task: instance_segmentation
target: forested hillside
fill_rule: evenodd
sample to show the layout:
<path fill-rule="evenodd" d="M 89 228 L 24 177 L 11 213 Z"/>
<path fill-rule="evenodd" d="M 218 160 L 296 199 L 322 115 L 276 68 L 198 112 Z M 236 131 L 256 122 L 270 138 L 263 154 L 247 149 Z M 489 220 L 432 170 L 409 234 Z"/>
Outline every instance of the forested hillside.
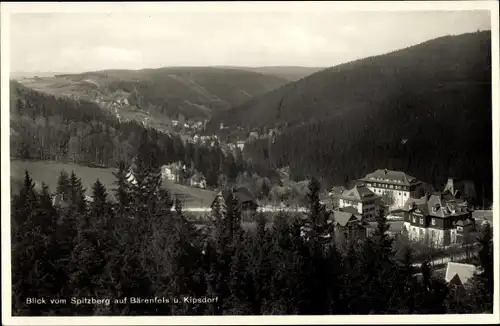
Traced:
<path fill-rule="evenodd" d="M 274 216 L 272 228 L 267 228 L 264 216 L 258 214 L 254 228 L 243 228 L 236 198 L 231 194 L 215 206 L 208 224 L 201 227 L 186 217 L 181 206 L 160 184 L 157 176 L 160 167 L 147 155 L 139 159 L 133 174 L 142 176 L 134 186 L 126 182 L 126 171 L 122 167 L 116 171 L 116 186 L 107 190 L 98 179 L 92 185 L 92 200 L 86 202 L 81 180 L 75 173 L 57 175 L 57 190 L 68 197 L 67 205 L 54 207 L 50 195 L 52 189 L 43 186 L 41 191 L 36 190 L 29 172 L 25 174 L 23 186 L 13 197 L 11 208 L 12 216 L 12 315 L 19 316 L 228 315 L 308 315 L 489 313 L 493 313 L 493 244 L 491 227 L 487 224 L 479 240 L 479 253 L 473 263 L 483 271 L 471 277 L 464 291 L 433 276 L 429 263 L 423 263 L 421 268 L 413 268 L 414 252 L 405 245 L 399 255 L 394 239 L 386 234 L 389 225 L 382 219 L 373 235 L 366 239 L 354 239 L 341 246 L 336 244 L 335 236 L 320 208 L 317 181 L 310 182 L 308 197 L 309 210 L 306 216 L 297 218 L 282 212 Z M 315 226 L 306 237 L 300 236 L 305 220 Z M 46 304 L 29 304 L 26 298 L 46 298 Z M 113 193 L 120 200 L 111 204 L 108 196 Z M 51 299 L 67 299 L 59 304 L 51 304 Z M 76 304 L 69 298 L 82 300 Z"/>
<path fill-rule="evenodd" d="M 95 103 L 83 100 L 78 101 L 65 97 L 57 97 L 29 89 L 13 81 L 10 86 L 11 98 L 10 118 L 11 122 L 10 154 L 12 158 L 67 162 L 93 166 L 116 167 L 117 162 L 122 160 L 129 164 L 140 145 L 138 140 L 145 134 L 162 149 L 158 159 L 161 164 L 180 161 L 204 174 L 209 185 L 216 185 L 220 174 L 227 174 L 233 181 L 241 171 L 257 171 L 264 176 L 267 170 L 261 170 L 257 167 L 245 164 L 240 156 L 226 153 L 217 145 L 212 147 L 205 144 L 193 144 L 182 141 L 178 135 L 162 133 L 133 121 L 121 123 L 111 114 L 101 108 Z"/>
<path fill-rule="evenodd" d="M 486 197 L 492 194 L 492 165 L 491 36 L 489 31 L 439 38 L 402 50 L 345 64 L 322 71 L 260 97 L 255 98 L 242 105 L 214 117 L 210 123 L 215 129 L 222 120 L 227 126 L 272 127 L 280 123 L 290 126 L 277 136 L 269 151 L 269 141 L 261 140 L 245 146 L 246 154 L 254 160 L 278 167 L 290 165 L 294 178 L 301 179 L 306 175 L 317 175 L 333 183 L 343 183 L 379 168 L 403 170 L 440 188 L 448 175 L 474 179 L 480 197 L 484 185 Z"/>
<path fill-rule="evenodd" d="M 254 96 L 261 95 L 286 83 L 288 80 L 271 75 L 264 75 L 259 73 L 234 69 L 185 67 L 187 68 L 167 68 L 136 70 L 111 70 L 73 74 L 59 75 L 52 77 L 20 79 L 21 83 L 36 90 L 55 95 L 68 95 L 76 98 L 102 102 L 127 99 L 130 106 L 140 111 L 145 111 L 153 115 L 161 115 L 174 118 L 180 114 L 191 119 L 205 119 L 215 112 L 221 111 L 240 104 Z"/>

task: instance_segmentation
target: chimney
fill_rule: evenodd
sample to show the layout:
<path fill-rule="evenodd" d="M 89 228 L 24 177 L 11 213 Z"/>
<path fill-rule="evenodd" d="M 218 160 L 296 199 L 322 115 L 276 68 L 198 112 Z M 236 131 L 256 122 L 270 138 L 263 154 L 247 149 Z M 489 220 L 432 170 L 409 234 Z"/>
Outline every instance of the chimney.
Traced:
<path fill-rule="evenodd" d="M 454 178 L 452 177 L 448 177 L 447 183 L 445 189 L 446 190 L 444 191 L 449 190 L 452 195 L 453 195 L 455 191 L 454 186 Z"/>

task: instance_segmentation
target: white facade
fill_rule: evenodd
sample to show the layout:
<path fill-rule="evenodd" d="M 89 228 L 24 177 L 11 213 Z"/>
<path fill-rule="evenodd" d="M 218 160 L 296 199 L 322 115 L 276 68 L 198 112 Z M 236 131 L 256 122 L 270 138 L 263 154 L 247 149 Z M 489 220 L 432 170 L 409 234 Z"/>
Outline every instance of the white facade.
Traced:
<path fill-rule="evenodd" d="M 452 229 L 443 230 L 441 229 L 428 228 L 412 225 L 408 222 L 404 222 L 403 225 L 404 229 L 407 231 L 408 237 L 410 241 L 419 242 L 425 242 L 434 244 L 436 246 L 444 246 L 445 239 L 447 232 L 451 237 L 451 243 L 456 243 L 456 230 Z"/>
<path fill-rule="evenodd" d="M 388 195 L 393 197 L 394 201 L 395 202 L 391 205 L 390 209 L 393 209 L 402 208 L 406 202 L 410 197 L 414 199 L 414 194 L 413 196 L 412 192 L 401 189 L 388 189 L 384 187 L 374 187 L 373 184 L 369 184 L 372 186 L 368 186 L 369 189 L 379 196 L 382 197 L 387 194 Z"/>
<path fill-rule="evenodd" d="M 379 198 L 371 191 L 367 187 L 361 186 L 357 186 L 349 190 L 344 191 L 341 195 L 337 197 L 339 200 L 339 208 L 354 207 L 360 215 L 361 214 L 365 218 L 369 218 L 378 216 L 378 202 Z"/>
<path fill-rule="evenodd" d="M 339 203 L 339 208 L 352 207 L 353 207 L 357 210 L 359 214 L 366 218 L 375 217 L 378 215 L 377 206 L 375 202 L 373 201 L 367 203 L 359 202 L 354 201 L 340 198 Z"/>
<path fill-rule="evenodd" d="M 370 190 L 380 197 L 390 196 L 394 199 L 390 207 L 391 210 L 403 208 L 409 198 L 416 198 L 420 195 L 422 184 L 415 178 L 403 172 L 384 169 L 380 169 L 365 176 L 362 180 Z"/>

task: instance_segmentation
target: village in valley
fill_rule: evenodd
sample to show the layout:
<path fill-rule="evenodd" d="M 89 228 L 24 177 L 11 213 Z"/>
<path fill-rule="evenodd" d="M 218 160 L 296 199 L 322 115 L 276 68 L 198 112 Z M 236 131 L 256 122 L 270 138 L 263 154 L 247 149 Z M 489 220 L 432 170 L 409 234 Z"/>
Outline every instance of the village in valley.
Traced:
<path fill-rule="evenodd" d="M 492 225 L 492 210 L 477 209 L 469 202 L 477 200 L 474 183 L 469 180 L 459 180 L 450 176 L 441 189 L 435 191 L 433 186 L 404 172 L 385 169 L 379 169 L 351 183 L 353 188 L 348 189 L 343 186 L 335 186 L 318 198 L 320 206 L 320 214 L 325 217 L 319 236 L 323 238 L 334 237 L 338 246 L 344 246 L 354 241 L 361 241 L 371 236 L 376 231 L 379 219 L 386 219 L 388 224 L 387 234 L 394 239 L 403 238 L 417 246 L 440 252 L 440 255 L 425 257 L 424 261 L 435 265 L 434 269 L 441 272 L 443 278 L 456 286 L 463 287 L 476 271 L 475 265 L 464 263 L 470 261 L 479 234 L 478 230 L 486 224 Z M 285 202 L 265 200 L 264 204 L 259 202 L 256 195 L 245 186 L 215 189 L 216 194 L 211 207 L 184 207 L 185 212 L 192 212 L 194 221 L 209 219 L 215 207 L 224 208 L 230 191 L 237 201 L 242 214 L 242 221 L 255 221 L 256 213 L 275 212 L 294 212 L 299 214 L 304 222 L 299 235 L 307 240 L 317 229 L 308 217 L 311 208 Z M 196 171 L 190 175 L 188 168 L 180 162 L 161 167 L 162 179 L 203 189 L 207 187 L 205 179 L 202 174 Z M 133 173 L 129 171 L 128 178 L 129 182 L 134 183 Z"/>

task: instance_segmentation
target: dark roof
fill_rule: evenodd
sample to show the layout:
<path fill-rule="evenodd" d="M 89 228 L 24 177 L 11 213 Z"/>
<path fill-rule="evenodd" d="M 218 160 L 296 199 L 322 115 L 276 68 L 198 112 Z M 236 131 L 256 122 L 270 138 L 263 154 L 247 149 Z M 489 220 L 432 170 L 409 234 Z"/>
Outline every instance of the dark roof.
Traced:
<path fill-rule="evenodd" d="M 331 190 L 329 194 L 334 196 L 338 196 L 342 194 L 346 189 L 344 186 L 334 186 Z"/>
<path fill-rule="evenodd" d="M 443 218 L 455 215 L 463 215 L 469 213 L 466 202 L 449 195 L 449 194 L 436 193 L 429 196 L 426 195 L 418 199 L 410 198 L 408 200 L 404 205 L 403 210 L 409 212 L 409 211 L 420 210 L 426 217 L 427 215 Z"/>
<path fill-rule="evenodd" d="M 357 216 L 361 216 L 361 215 L 357 210 L 357 209 L 351 206 L 347 206 L 347 207 L 340 208 L 340 212 L 341 211 L 345 213 L 348 213 Z"/>
<path fill-rule="evenodd" d="M 400 171 L 395 171 L 384 169 L 379 169 L 374 172 L 368 174 L 361 180 L 371 182 L 376 181 L 404 185 L 408 186 L 419 183 L 419 182 L 416 178 L 405 173 Z"/>
<path fill-rule="evenodd" d="M 249 201 L 254 203 L 257 204 L 256 200 L 252 193 L 245 187 L 239 187 L 234 189 L 234 193 L 236 197 L 241 203 L 248 202 L 250 202 Z"/>
<path fill-rule="evenodd" d="M 353 189 L 347 190 L 345 190 L 339 195 L 336 197 L 352 200 L 361 201 L 366 200 L 373 199 L 377 197 L 371 190 L 364 185 L 357 185 L 352 188 Z"/>
<path fill-rule="evenodd" d="M 250 191 L 245 187 L 240 187 L 233 189 L 233 193 L 240 204 L 243 203 L 250 202 L 255 205 L 259 205 L 258 204 L 256 200 Z M 219 191 L 216 195 L 213 202 L 212 203 L 212 207 L 217 198 L 221 198 L 223 202 L 224 200 L 228 194 L 227 191 Z"/>

